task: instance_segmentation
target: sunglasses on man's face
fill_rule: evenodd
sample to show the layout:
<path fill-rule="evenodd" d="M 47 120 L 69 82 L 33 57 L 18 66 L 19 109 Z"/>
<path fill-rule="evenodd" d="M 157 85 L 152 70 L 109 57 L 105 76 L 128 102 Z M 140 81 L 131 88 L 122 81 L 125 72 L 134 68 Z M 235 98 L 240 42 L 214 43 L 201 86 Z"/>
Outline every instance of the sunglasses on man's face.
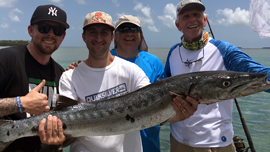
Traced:
<path fill-rule="evenodd" d="M 122 27 L 118 27 L 117 30 L 118 31 L 122 33 L 128 32 L 129 28 L 133 33 L 137 33 L 140 32 L 140 27 L 134 27 L 128 26 L 124 26 Z"/>
<path fill-rule="evenodd" d="M 65 32 L 66 28 L 61 26 L 52 26 L 48 24 L 43 23 L 39 23 L 38 26 L 38 31 L 41 33 L 47 34 L 51 29 L 53 29 L 54 35 L 58 36 L 62 36 Z"/>

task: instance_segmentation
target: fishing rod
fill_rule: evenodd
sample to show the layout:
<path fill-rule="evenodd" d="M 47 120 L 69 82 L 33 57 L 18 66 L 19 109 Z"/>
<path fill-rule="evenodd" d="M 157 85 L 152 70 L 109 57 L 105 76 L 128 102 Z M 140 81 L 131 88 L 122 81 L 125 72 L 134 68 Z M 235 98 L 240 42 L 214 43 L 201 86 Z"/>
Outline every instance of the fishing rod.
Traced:
<path fill-rule="evenodd" d="M 239 107 L 238 103 L 236 99 L 234 99 L 236 105 L 240 118 L 244 131 L 248 141 L 248 143 L 250 147 L 246 148 L 246 149 L 245 148 L 244 144 L 241 139 L 240 137 L 241 142 L 236 143 L 242 147 L 238 147 L 240 148 L 236 150 L 239 150 L 239 152 L 244 152 L 244 150 L 248 151 L 249 148 L 251 151 L 252 152 L 256 152 L 255 148 L 254 147 L 252 139 L 247 126 L 244 118 L 242 115 L 242 113 L 240 109 L 240 105 Z M 208 20 L 207 19 L 207 23 L 210 30 L 210 32 L 213 38 L 215 39 L 212 29 Z M 240 141 L 239 140 L 239 136 L 237 139 L 237 137 L 233 139 Z M 201 3 L 201 0 L 200 1 Z"/>
<path fill-rule="evenodd" d="M 246 152 L 247 152 L 248 149 L 250 148 L 251 150 L 251 152 L 256 152 L 254 147 L 253 142 L 251 138 L 251 136 L 247 127 L 244 117 L 243 117 L 241 112 L 240 107 L 238 104 L 237 100 L 235 99 L 234 99 L 236 106 L 237 107 L 241 122 L 245 133 L 250 147 L 249 147 L 246 149 Z"/>
<path fill-rule="evenodd" d="M 210 32 L 210 33 L 215 40 L 215 38 L 213 33 L 209 22 L 207 18 L 207 22 Z"/>

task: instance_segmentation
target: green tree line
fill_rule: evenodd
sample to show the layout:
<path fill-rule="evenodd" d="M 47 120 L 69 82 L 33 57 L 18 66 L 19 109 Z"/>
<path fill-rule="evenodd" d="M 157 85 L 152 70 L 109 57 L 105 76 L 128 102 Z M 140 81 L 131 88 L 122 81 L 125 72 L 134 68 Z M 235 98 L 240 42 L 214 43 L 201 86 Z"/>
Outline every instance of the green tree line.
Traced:
<path fill-rule="evenodd" d="M 28 44 L 31 42 L 27 40 L 0 40 L 0 46 L 10 46 L 23 45 Z"/>

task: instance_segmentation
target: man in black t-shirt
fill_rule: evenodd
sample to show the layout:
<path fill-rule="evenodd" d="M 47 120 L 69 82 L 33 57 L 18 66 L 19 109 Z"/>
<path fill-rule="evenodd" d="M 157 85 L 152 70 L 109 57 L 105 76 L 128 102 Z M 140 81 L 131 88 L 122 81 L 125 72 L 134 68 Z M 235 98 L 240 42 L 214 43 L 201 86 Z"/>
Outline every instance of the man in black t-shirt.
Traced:
<path fill-rule="evenodd" d="M 70 28 L 66 21 L 67 17 L 65 11 L 54 5 L 42 5 L 37 7 L 32 16 L 28 30 L 29 35 L 32 37 L 29 45 L 11 47 L 0 49 L 0 118 L 15 120 L 22 119 L 48 111 L 56 106 L 56 96 L 59 92 L 58 87 L 60 77 L 64 69 L 51 58 L 52 53 L 60 46 L 66 34 L 66 29 Z M 14 152 L 18 151 L 23 152 L 53 151 L 51 145 L 59 145 L 66 139 L 63 133 L 62 122 L 53 116 L 48 116 L 47 125 L 47 129 L 40 129 L 39 132 L 40 137 L 29 137 L 18 139 L 11 143 L 5 150 L 5 152 Z M 46 119 L 42 119 L 40 126 L 44 126 L 46 122 Z M 56 129 L 59 132 L 52 132 Z"/>

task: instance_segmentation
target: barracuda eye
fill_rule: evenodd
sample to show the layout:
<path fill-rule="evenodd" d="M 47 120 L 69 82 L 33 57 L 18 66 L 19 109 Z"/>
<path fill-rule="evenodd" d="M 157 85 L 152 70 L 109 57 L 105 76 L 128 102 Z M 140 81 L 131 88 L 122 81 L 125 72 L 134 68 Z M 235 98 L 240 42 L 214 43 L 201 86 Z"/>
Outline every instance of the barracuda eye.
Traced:
<path fill-rule="evenodd" d="M 226 87 L 230 85 L 230 82 L 228 81 L 224 81 L 223 84 L 224 87 Z"/>

